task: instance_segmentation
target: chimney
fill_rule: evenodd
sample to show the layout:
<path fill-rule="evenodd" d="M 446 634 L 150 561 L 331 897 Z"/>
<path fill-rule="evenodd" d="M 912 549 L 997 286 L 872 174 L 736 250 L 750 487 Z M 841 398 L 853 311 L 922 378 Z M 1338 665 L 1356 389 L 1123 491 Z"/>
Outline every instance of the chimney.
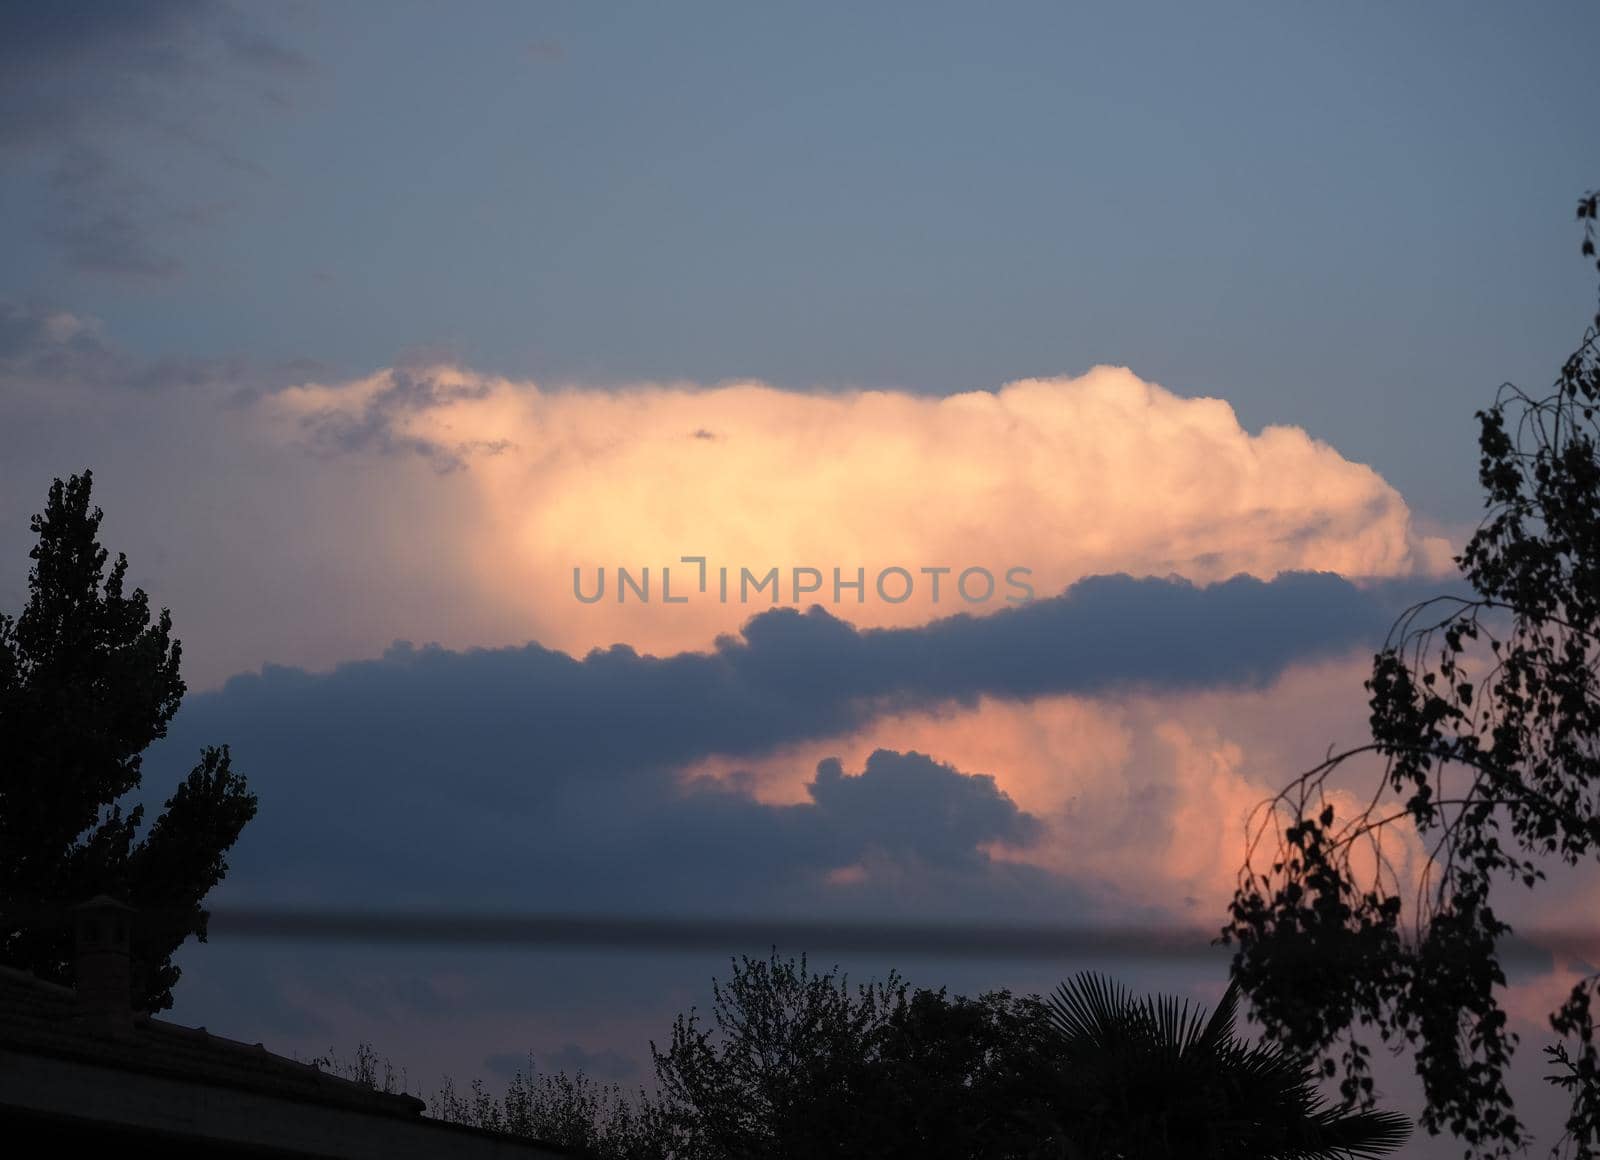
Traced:
<path fill-rule="evenodd" d="M 130 936 L 134 909 L 103 893 L 74 907 L 75 959 L 75 983 L 80 1013 L 112 1029 L 131 1025 L 132 1012 L 130 956 Z"/>

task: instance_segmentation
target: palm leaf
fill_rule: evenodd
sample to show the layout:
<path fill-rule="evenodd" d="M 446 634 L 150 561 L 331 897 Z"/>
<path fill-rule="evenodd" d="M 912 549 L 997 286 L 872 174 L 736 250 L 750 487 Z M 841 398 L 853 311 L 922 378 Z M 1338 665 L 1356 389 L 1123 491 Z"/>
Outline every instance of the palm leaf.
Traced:
<path fill-rule="evenodd" d="M 1234 1033 L 1241 992 L 1232 982 L 1209 1018 L 1204 1009 L 1169 995 L 1136 999 L 1123 986 L 1091 971 L 1063 982 L 1046 1002 L 1047 1028 L 1039 1049 L 1036 1076 L 1060 1139 L 1094 1155 L 1138 1155 L 1144 1157 L 1254 1157 L 1260 1160 L 1370 1160 L 1396 1150 L 1410 1134 L 1407 1118 L 1388 1112 L 1352 1113 L 1342 1107 L 1328 1107 L 1306 1062 L 1275 1044 L 1242 1043 Z"/>

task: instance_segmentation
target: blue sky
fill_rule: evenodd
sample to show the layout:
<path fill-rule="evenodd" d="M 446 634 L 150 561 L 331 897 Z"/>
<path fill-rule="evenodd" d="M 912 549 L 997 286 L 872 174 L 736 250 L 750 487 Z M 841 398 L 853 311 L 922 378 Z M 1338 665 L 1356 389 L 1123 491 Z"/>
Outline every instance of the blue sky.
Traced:
<path fill-rule="evenodd" d="M 1366 725 L 1362 677 L 1390 616 L 1410 598 L 1455 583 L 1449 559 L 1480 510 L 1473 414 L 1504 380 L 1545 386 L 1594 313 L 1593 269 L 1578 257 L 1575 200 L 1598 183 L 1593 7 L 1488 5 L 282 3 L 161 2 L 0 9 L 0 609 L 25 600 L 28 523 L 52 477 L 93 466 L 107 541 L 178 623 L 192 695 L 149 765 L 152 804 L 205 743 L 228 741 L 263 801 L 218 898 L 227 903 L 494 903 L 522 909 L 1107 918 L 1131 914 L 1220 925 L 1250 804 Z M 645 1040 L 703 992 L 710 961 L 422 955 L 220 944 L 186 950 L 177 1017 L 305 1055 L 370 1039 L 399 1062 L 472 1076 L 526 1050 L 642 1076 Z M 1031 566 L 1042 600 L 1026 609 L 833 601 L 825 610 L 573 602 L 572 568 L 662 566 L 694 551 L 736 567 Z M 1044 986 L 1039 970 L 920 965 L 919 981 Z M 1145 964 L 1133 979 L 1215 997 L 1221 980 Z M 1550 886 L 1531 923 L 1593 898 L 1593 875 Z M 1516 999 L 1527 1031 L 1563 975 L 1555 963 Z"/>

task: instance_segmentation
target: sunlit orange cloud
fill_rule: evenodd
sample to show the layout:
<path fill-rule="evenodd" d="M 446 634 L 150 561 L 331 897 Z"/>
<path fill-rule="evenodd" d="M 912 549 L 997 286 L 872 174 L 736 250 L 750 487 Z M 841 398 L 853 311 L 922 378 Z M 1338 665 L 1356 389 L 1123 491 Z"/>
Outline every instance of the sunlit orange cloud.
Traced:
<path fill-rule="evenodd" d="M 373 456 L 420 453 L 461 476 L 476 497 L 477 534 L 457 546 L 449 529 L 438 529 L 439 542 L 465 554 L 476 600 L 499 608 L 533 640 L 578 653 L 621 641 L 654 653 L 703 647 L 771 604 L 770 590 L 740 599 L 741 570 L 779 569 L 784 604 L 793 601 L 792 568 L 816 568 L 822 590 L 804 597 L 861 626 L 906 625 L 961 611 L 980 613 L 1006 607 L 1005 570 L 1021 566 L 1036 595 L 1052 595 L 1085 574 L 1181 575 L 1198 582 L 1308 568 L 1367 578 L 1440 572 L 1448 567 L 1448 546 L 1416 532 L 1403 499 L 1375 472 L 1290 426 L 1247 433 L 1224 400 L 1183 398 L 1120 368 L 1099 367 L 1078 378 L 1034 379 L 942 399 L 889 390 L 807 394 L 749 382 L 713 387 L 644 385 L 613 390 L 551 390 L 448 366 L 284 390 L 263 402 L 287 438 Z M 968 604 L 953 591 L 956 575 L 968 566 L 988 568 L 998 583 L 989 601 Z M 912 574 L 911 598 L 889 604 L 873 589 L 878 573 L 893 565 Z M 618 598 L 617 567 L 652 574 L 650 601 Z M 604 599 L 583 604 L 574 595 L 574 568 L 591 596 L 601 567 L 608 573 Z M 923 568 L 949 567 L 937 604 Z M 865 570 L 866 589 L 833 591 L 834 568 L 847 583 Z M 662 568 L 670 568 L 674 595 L 687 603 L 662 602 Z M 699 592 L 699 568 L 684 556 L 707 558 L 707 592 Z M 718 569 L 731 569 L 728 601 L 719 600 Z M 890 576 L 885 592 L 900 596 L 904 581 Z"/>
<path fill-rule="evenodd" d="M 1122 895 L 1180 916 L 1221 922 L 1244 857 L 1247 819 L 1254 807 L 1318 759 L 1340 735 L 1355 742 L 1364 708 L 1362 683 L 1368 657 L 1295 667 L 1265 689 L 1134 696 L 1113 700 L 1058 696 L 1022 703 L 983 698 L 976 706 L 882 717 L 857 734 L 798 744 L 755 761 L 712 758 L 685 771 L 685 778 L 738 779 L 760 798 L 776 802 L 803 801 L 818 760 L 837 755 L 848 769 L 861 769 L 874 749 L 917 750 L 969 773 L 990 773 L 1019 806 L 1047 822 L 1046 837 L 1023 849 L 992 848 L 990 856 L 1042 865 L 1084 883 L 1115 883 Z M 1384 836 L 1384 854 L 1409 889 L 1421 867 L 1421 850 L 1414 832 L 1396 828 Z M 1338 817 L 1350 817 L 1358 804 L 1353 789 L 1367 784 L 1352 770 L 1330 796 Z M 841 886 L 859 881 L 866 871 L 852 866 L 837 879 Z M 1371 872 L 1370 858 L 1362 854 L 1356 872 Z"/>

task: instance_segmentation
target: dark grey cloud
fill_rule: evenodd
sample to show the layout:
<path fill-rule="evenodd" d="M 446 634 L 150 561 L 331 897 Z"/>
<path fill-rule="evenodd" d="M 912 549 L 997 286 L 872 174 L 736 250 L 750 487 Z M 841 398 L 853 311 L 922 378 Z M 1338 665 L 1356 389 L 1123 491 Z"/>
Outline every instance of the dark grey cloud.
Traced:
<path fill-rule="evenodd" d="M 737 787 L 709 784 L 684 787 L 664 768 L 621 784 L 549 777 L 539 804 L 498 801 L 452 779 L 443 753 L 419 753 L 414 761 L 360 767 L 344 745 L 323 737 L 324 759 L 297 765 L 282 765 L 268 745 L 247 745 L 264 811 L 233 858 L 230 898 L 271 898 L 307 906 L 340 900 L 361 905 L 525 908 L 620 913 L 871 914 L 892 892 L 902 905 L 934 916 L 952 909 L 977 914 L 1035 905 L 1042 896 L 1065 902 L 1073 892 L 1031 867 L 991 861 L 983 847 L 992 842 L 1029 843 L 1040 834 L 1040 823 L 999 790 L 992 777 L 966 774 L 921 754 L 880 751 L 856 774 L 824 762 L 810 787 L 811 801 L 789 805 L 764 804 Z M 829 876 L 856 866 L 870 868 L 863 882 L 835 890 Z"/>
<path fill-rule="evenodd" d="M 440 472 L 457 470 L 465 466 L 467 456 L 474 453 L 496 453 L 512 446 L 508 441 L 471 441 L 447 446 L 424 438 L 397 434 L 399 418 L 427 412 L 456 400 L 486 398 L 492 389 L 490 383 L 444 383 L 433 376 L 402 367 L 390 372 L 389 383 L 366 400 L 359 414 L 335 409 L 306 416 L 302 423 L 311 447 L 330 452 L 374 450 L 386 453 L 409 453 L 423 456 Z"/>
<path fill-rule="evenodd" d="M 94 321 L 69 311 L 0 301 L 0 381 L 22 386 L 99 385 L 126 375 L 131 361 L 105 341 Z"/>
<path fill-rule="evenodd" d="M 504 1080 L 519 1074 L 527 1076 L 536 1071 L 542 1073 L 564 1072 L 570 1075 L 583 1074 L 602 1081 L 613 1082 L 634 1078 L 640 1071 L 639 1062 L 614 1049 L 588 1050 L 570 1040 L 557 1049 L 537 1056 L 528 1051 L 494 1053 L 484 1059 L 484 1068 Z"/>
<path fill-rule="evenodd" d="M 103 152 L 80 144 L 64 147 L 49 179 L 54 211 L 45 225 L 46 234 L 59 246 L 68 264 L 81 271 L 95 274 L 130 275 L 160 279 L 176 275 L 182 267 L 176 258 L 162 251 L 150 234 L 163 213 L 151 205 L 155 200 L 147 187 L 120 172 Z"/>
<path fill-rule="evenodd" d="M 146 124 L 172 90 L 231 70 L 246 69 L 262 79 L 293 80 L 313 73 L 307 57 L 255 24 L 250 7 L 213 0 L 58 0 L 47 4 L 10 4 L 0 7 L 0 137 L 0 146 L 46 142 L 102 125 Z"/>
<path fill-rule="evenodd" d="M 380 660 L 348 663 L 323 676 L 277 666 L 232 679 L 220 693 L 195 698 L 189 716 L 245 728 L 258 721 L 363 722 L 378 753 L 405 752 L 439 737 L 461 739 L 463 770 L 479 769 L 502 793 L 537 794 L 538 777 L 505 778 L 506 767 L 625 778 L 634 770 L 677 766 L 708 754 L 755 755 L 787 743 L 854 730 L 880 713 L 952 701 L 972 705 L 981 694 L 1021 698 L 1064 693 L 1100 693 L 1123 687 L 1188 688 L 1221 684 L 1261 685 L 1292 663 L 1380 641 L 1391 612 L 1380 597 L 1332 574 L 1301 573 L 1264 581 L 1244 576 L 1204 588 L 1179 580 L 1090 577 L 1061 594 L 981 617 L 960 614 L 918 628 L 861 630 L 823 610 L 774 609 L 750 619 L 740 637 L 721 636 L 712 651 L 655 658 L 620 644 L 579 659 L 537 645 L 458 652 L 397 642 Z"/>
<path fill-rule="evenodd" d="M 824 759 L 796 804 L 762 803 L 740 781 L 684 780 L 683 768 L 709 754 L 758 756 L 787 743 L 848 732 L 881 713 L 979 698 L 1261 684 L 1293 662 L 1377 645 L 1404 591 L 1364 591 L 1335 576 L 1306 574 L 1197 588 L 1182 581 L 1101 577 L 1078 583 L 1060 596 L 980 618 L 959 616 L 913 629 L 858 630 L 819 611 L 770 610 L 708 652 L 656 658 L 619 646 L 578 659 L 535 646 L 463 652 L 398 644 L 379 660 L 346 664 L 325 675 L 273 667 L 190 699 L 147 765 L 152 786 L 185 765 L 199 743 L 228 741 L 263 805 L 232 857 L 229 877 L 212 901 L 219 907 L 259 904 L 629 915 L 1056 922 L 1157 921 L 1160 915 L 1120 897 L 1115 883 L 1079 881 L 1038 866 L 989 857 L 990 845 L 1036 842 L 1043 824 L 998 789 L 995 770 L 956 770 L 933 754 L 879 750 L 859 769 Z M 186 953 L 190 1017 L 223 1017 L 301 1042 L 326 1027 L 480 1020 L 497 1031 L 462 1067 L 481 1068 L 485 1053 L 547 1049 L 550 1012 L 628 1008 L 640 1029 L 629 1044 L 596 1040 L 541 1067 L 572 1067 L 614 1049 L 624 1065 L 727 964 L 719 955 L 477 954 L 354 946 L 220 943 Z M 909 965 L 852 954 L 853 972 Z M 405 1057 L 404 1032 L 379 1046 Z"/>
<path fill-rule="evenodd" d="M 837 757 L 821 762 L 807 790 L 845 856 L 872 849 L 934 865 L 954 865 L 975 860 L 982 843 L 998 840 L 1022 846 L 1039 837 L 1039 825 L 1030 815 L 1020 812 L 989 774 L 967 774 L 920 754 L 879 750 L 871 754 L 860 776 L 847 775 Z"/>
<path fill-rule="evenodd" d="M 138 4 L 113 0 L 62 0 L 56 3 L 0 5 L 0 156 L 40 158 L 48 185 L 49 212 L 38 225 L 57 244 L 70 267 L 89 273 L 166 279 L 181 266 L 166 244 L 177 229 L 212 216 L 217 209 L 162 181 L 160 165 L 149 162 L 152 149 L 171 145 L 229 169 L 259 173 L 259 167 L 234 153 L 212 121 L 224 102 L 217 95 L 260 88 L 259 96 L 278 102 L 277 84 L 307 75 L 311 65 L 301 54 L 257 25 L 253 11 L 216 0 L 147 0 Z"/>
<path fill-rule="evenodd" d="M 980 847 L 995 841 L 1030 841 L 1040 826 L 984 776 L 966 774 L 920 754 L 879 751 L 856 773 L 824 761 L 806 803 L 764 804 L 736 789 L 706 784 L 683 787 L 666 769 L 610 787 L 549 775 L 552 791 L 538 808 L 510 808 L 450 779 L 451 739 L 402 760 L 361 755 L 366 727 L 355 723 L 341 735 L 264 727 L 234 750 L 243 765 L 247 751 L 263 810 L 231 857 L 229 878 L 212 903 L 268 898 L 314 908 L 342 901 L 371 906 L 435 906 L 462 912 L 517 909 L 599 913 L 877 916 L 889 910 L 902 915 L 1087 915 L 1093 907 L 1073 883 L 1034 867 L 991 860 Z M 378 1025 L 590 1006 L 602 995 L 608 1014 L 631 1006 L 647 1012 L 727 963 L 720 954 L 602 956 L 478 957 L 470 967 L 459 953 L 281 941 L 257 947 L 223 939 L 185 951 L 187 1009 L 301 1041 L 349 1021 Z M 569 1047 L 537 1057 L 543 1070 L 580 1067 L 602 1079 L 629 1074 L 630 1056 Z M 832 872 L 859 865 L 869 871 L 866 880 L 833 884 Z M 756 939 L 725 952 L 765 953 Z M 547 1040 L 524 1031 L 523 1044 L 538 1049 Z M 471 977 L 469 991 L 448 980 Z M 502 1029 L 499 1044 L 518 1046 Z"/>
<path fill-rule="evenodd" d="M 614 1050 L 587 1051 L 577 1044 L 569 1042 L 556 1051 L 547 1054 L 545 1067 L 549 1070 L 573 1073 L 581 1071 L 586 1074 L 604 1080 L 616 1081 L 630 1078 L 637 1074 L 639 1069 L 635 1061 Z"/>
<path fill-rule="evenodd" d="M 986 841 L 1028 841 L 1033 823 L 988 780 L 950 769 L 929 756 L 879 754 L 858 774 L 825 762 L 811 783 L 809 802 L 780 808 L 757 802 L 736 784 L 682 784 L 679 770 L 711 754 L 752 758 L 791 743 L 849 733 L 881 714 L 996 697 L 1261 684 L 1294 662 L 1374 645 L 1390 619 L 1382 598 L 1332 575 L 1300 574 L 1197 588 L 1181 580 L 1089 579 L 1055 597 L 980 618 L 958 616 L 913 629 L 859 630 L 821 611 L 770 610 L 708 652 L 656 658 L 619 645 L 578 659 L 537 646 L 462 652 L 398 644 L 379 660 L 346 664 L 325 675 L 272 667 L 189 699 L 155 760 L 179 764 L 201 743 L 227 741 L 262 795 L 263 811 L 238 851 L 240 897 L 455 904 L 462 898 L 629 909 L 637 905 L 805 908 L 826 873 L 867 858 L 925 867 L 942 905 L 1003 906 L 1036 870 L 988 863 L 978 851 Z"/>
<path fill-rule="evenodd" d="M 327 368 L 308 360 L 262 365 L 235 358 L 201 358 L 190 356 L 142 358 L 106 338 L 96 318 L 42 304 L 0 300 L 0 390 L 9 387 L 37 392 L 55 389 L 130 389 L 146 391 L 217 384 L 242 397 L 315 376 Z"/>
<path fill-rule="evenodd" d="M 149 86 L 192 72 L 195 66 L 194 31 L 221 7 L 206 0 L 156 0 L 146 3 L 64 1 L 50 4 L 8 3 L 0 11 L 0 144 L 40 143 L 81 130 L 89 121 L 125 116 Z"/>

